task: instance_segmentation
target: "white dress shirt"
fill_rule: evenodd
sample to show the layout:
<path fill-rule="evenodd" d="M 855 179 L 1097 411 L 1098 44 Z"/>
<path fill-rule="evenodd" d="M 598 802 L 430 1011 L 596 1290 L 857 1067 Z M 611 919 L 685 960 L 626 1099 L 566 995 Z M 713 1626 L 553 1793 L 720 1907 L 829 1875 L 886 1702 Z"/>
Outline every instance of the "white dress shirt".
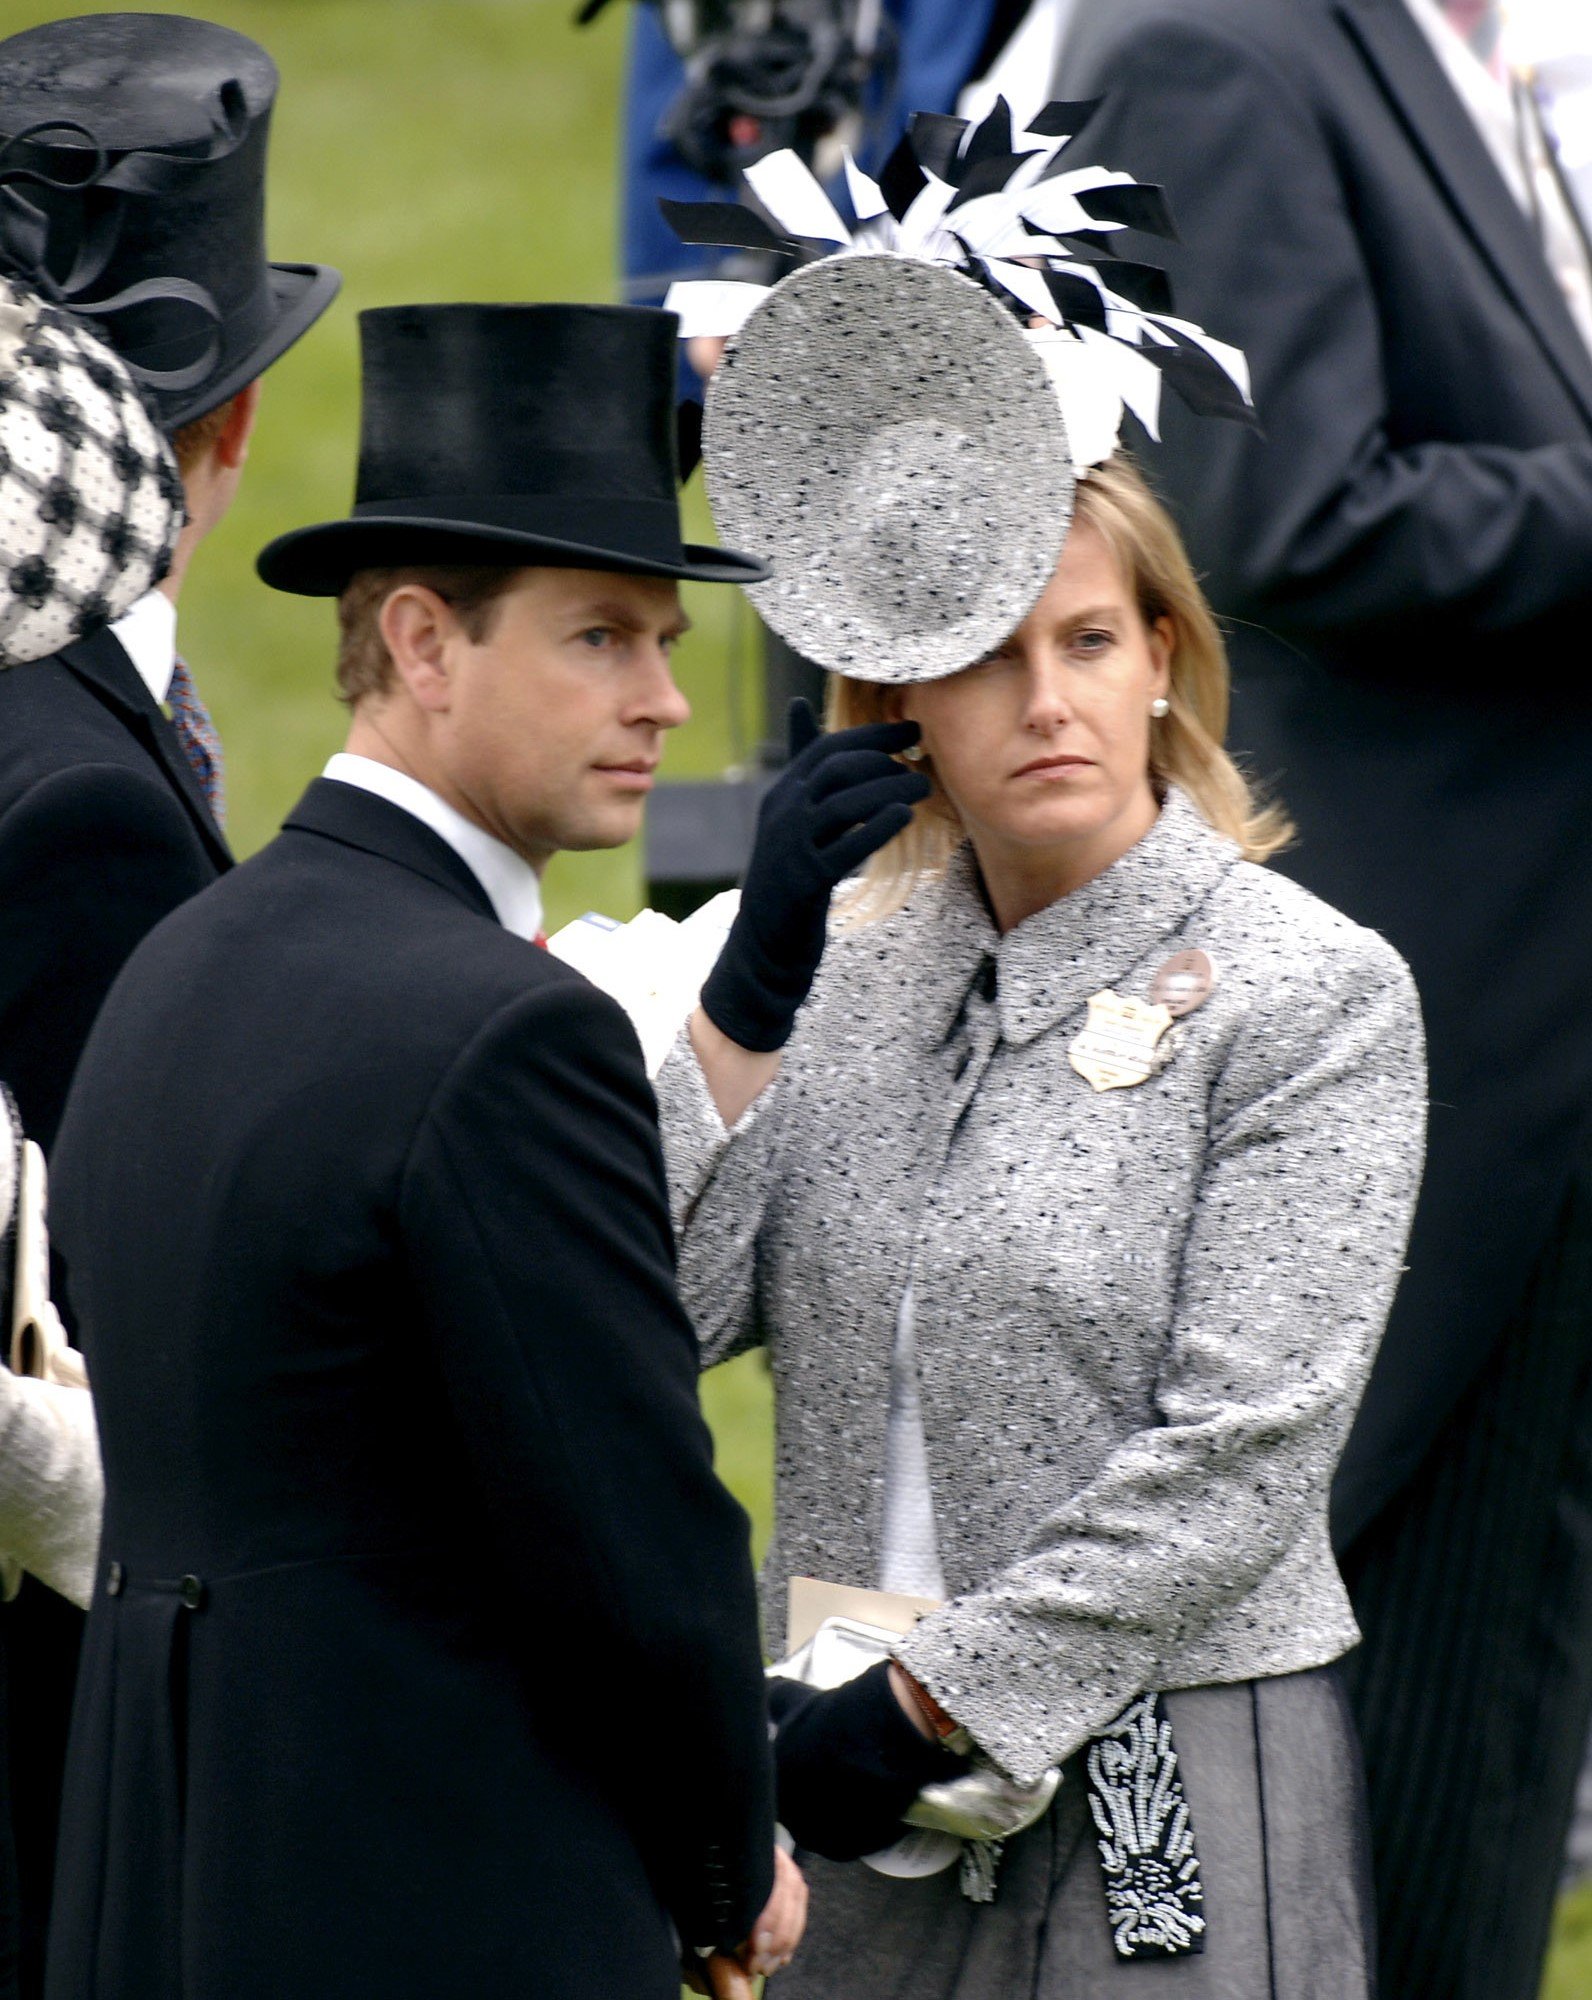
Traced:
<path fill-rule="evenodd" d="M 505 844 L 469 820 L 419 780 L 388 765 L 360 755 L 341 752 L 330 757 L 323 774 L 326 778 L 373 793 L 417 818 L 447 843 L 460 857 L 481 886 L 505 930 L 532 941 L 541 932 L 543 911 L 539 879 L 533 867 Z"/>
<path fill-rule="evenodd" d="M 1533 226 L 1539 245 L 1584 340 L 1592 350 L 1592 260 L 1551 160 L 1540 115 L 1526 85 L 1502 82 L 1475 54 L 1435 0 L 1406 0 L 1409 10 L 1427 38 L 1459 98 L 1465 106 L 1513 196 Z"/>
<path fill-rule="evenodd" d="M 157 704 L 166 704 L 176 660 L 176 605 L 158 589 L 146 594 L 109 628 L 113 636 L 120 642 Z"/>

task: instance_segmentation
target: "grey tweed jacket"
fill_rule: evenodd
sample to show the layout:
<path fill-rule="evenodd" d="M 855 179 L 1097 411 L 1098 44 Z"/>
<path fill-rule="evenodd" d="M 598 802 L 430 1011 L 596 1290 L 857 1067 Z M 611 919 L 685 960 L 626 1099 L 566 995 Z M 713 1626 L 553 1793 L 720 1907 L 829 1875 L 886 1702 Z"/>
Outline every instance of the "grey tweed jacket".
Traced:
<path fill-rule="evenodd" d="M 657 1084 L 681 1246 L 681 1284 L 709 1364 L 766 1341 L 776 1382 L 776 1527 L 764 1577 L 770 1645 L 779 1648 L 785 1583 L 793 1573 L 871 1586 L 878 1563 L 890 1354 L 903 1287 L 912 1276 L 927 1448 L 942 1562 L 953 1601 L 923 1620 L 902 1650 L 909 1667 L 1003 1768 L 1025 1782 L 1068 1756 L 1139 1693 L 1287 1673 L 1331 1662 L 1359 1636 L 1327 1540 L 1328 1485 L 1384 1324 L 1418 1187 L 1425 1110 L 1422 1036 L 1414 985 L 1395 951 L 1292 883 L 1247 862 L 1174 790 L 1149 834 L 1108 872 L 1001 938 L 990 921 L 967 849 L 899 914 L 834 936 L 777 1082 L 727 1134 L 683 1036 Z M 1144 1084 L 1097 1093 L 1067 1060 L 1094 993 L 1144 998 L 1166 957 L 1195 946 L 1216 963 L 1215 991 L 1175 1027 L 1171 1060 Z"/>

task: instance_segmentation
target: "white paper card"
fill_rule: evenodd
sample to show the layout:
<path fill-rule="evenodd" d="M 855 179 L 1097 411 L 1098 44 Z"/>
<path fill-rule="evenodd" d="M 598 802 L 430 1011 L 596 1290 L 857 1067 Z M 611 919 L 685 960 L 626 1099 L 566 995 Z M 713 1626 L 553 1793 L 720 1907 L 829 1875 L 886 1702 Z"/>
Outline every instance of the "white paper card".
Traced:
<path fill-rule="evenodd" d="M 639 1038 L 649 1078 L 655 1077 L 700 996 L 702 985 L 718 956 L 740 903 L 738 891 L 725 891 L 680 923 L 649 908 L 625 924 L 590 911 L 549 938 L 548 949 L 617 1001 L 630 1018 Z"/>
<path fill-rule="evenodd" d="M 752 312 L 768 294 L 768 288 L 754 283 L 720 280 L 691 280 L 672 283 L 665 296 L 664 309 L 679 314 L 681 339 L 709 336 L 731 337 L 739 331 Z"/>

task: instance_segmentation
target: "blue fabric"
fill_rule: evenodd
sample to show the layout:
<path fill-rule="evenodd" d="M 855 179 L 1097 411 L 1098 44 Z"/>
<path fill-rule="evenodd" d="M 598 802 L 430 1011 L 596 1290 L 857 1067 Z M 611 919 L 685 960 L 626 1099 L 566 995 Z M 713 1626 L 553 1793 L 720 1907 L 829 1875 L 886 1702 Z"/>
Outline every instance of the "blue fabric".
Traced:
<path fill-rule="evenodd" d="M 683 69 L 659 23 L 655 8 L 639 1 L 633 6 L 623 122 L 621 244 L 625 297 L 635 303 L 660 303 L 669 282 L 711 268 L 720 253 L 682 245 L 657 210 L 659 197 L 687 200 L 726 198 L 730 191 L 691 170 L 659 135 L 661 120 L 683 84 Z M 889 100 L 872 106 L 860 163 L 871 169 L 881 164 L 914 111 L 950 111 L 976 60 L 993 15 L 994 0 L 887 0 L 886 9 L 900 37 L 900 66 Z"/>

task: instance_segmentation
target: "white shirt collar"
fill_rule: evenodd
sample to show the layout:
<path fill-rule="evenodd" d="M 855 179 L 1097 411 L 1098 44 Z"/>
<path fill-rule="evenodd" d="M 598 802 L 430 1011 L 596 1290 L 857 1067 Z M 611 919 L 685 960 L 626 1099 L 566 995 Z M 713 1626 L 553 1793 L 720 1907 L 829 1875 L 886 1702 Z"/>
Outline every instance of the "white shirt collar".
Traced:
<path fill-rule="evenodd" d="M 146 594 L 108 628 L 127 653 L 157 704 L 166 703 L 175 666 L 177 610 L 171 599 L 157 589 Z"/>
<path fill-rule="evenodd" d="M 384 763 L 356 754 L 341 751 L 329 758 L 323 776 L 368 791 L 407 812 L 430 828 L 459 855 L 484 890 L 502 926 L 515 935 L 533 941 L 542 929 L 542 901 L 538 876 L 529 863 L 502 842 L 473 823 L 417 779 Z"/>

